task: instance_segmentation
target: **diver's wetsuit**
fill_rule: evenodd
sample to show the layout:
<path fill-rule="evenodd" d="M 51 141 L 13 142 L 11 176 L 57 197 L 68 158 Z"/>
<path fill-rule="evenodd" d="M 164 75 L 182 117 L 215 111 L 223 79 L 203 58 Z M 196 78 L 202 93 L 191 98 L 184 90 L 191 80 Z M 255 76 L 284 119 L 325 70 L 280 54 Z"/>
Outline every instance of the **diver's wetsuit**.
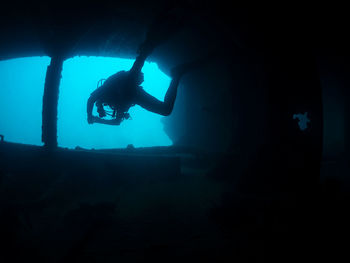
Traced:
<path fill-rule="evenodd" d="M 132 104 L 133 99 L 136 95 L 137 89 L 141 89 L 143 88 L 135 84 L 133 86 L 132 80 L 130 80 L 129 72 L 121 71 L 116 73 L 111 76 L 104 82 L 102 86 L 101 86 L 92 93 L 90 97 L 96 98 L 96 103 L 104 103 L 121 107 L 125 107 L 129 106 L 128 109 Z"/>
<path fill-rule="evenodd" d="M 144 91 L 140 85 L 143 81 L 143 75 L 141 72 L 141 68 L 142 68 L 148 53 L 144 52 L 137 57 L 132 67 L 129 71 L 121 71 L 109 77 L 102 86 L 92 93 L 88 101 L 87 111 L 89 123 L 96 122 L 107 124 L 118 125 L 123 119 L 129 108 L 137 104 L 143 108 L 151 112 L 165 116 L 170 115 L 173 109 L 177 94 L 178 85 L 183 74 L 193 69 L 199 68 L 209 62 L 213 59 L 213 54 L 209 53 L 205 56 L 191 62 L 180 65 L 176 67 L 172 70 L 172 79 L 163 101 L 161 101 Z M 114 106 L 117 111 L 116 121 L 108 121 L 100 119 L 96 119 L 93 121 L 89 120 L 89 116 L 92 117 L 92 109 L 95 102 L 98 104 L 106 103 Z"/>
<path fill-rule="evenodd" d="M 137 104 L 147 110 L 164 116 L 168 116 L 172 112 L 176 98 L 177 90 L 181 75 L 179 74 L 173 78 L 168 89 L 163 102 L 157 99 L 143 90 L 142 86 L 138 85 L 130 71 L 121 71 L 109 77 L 102 86 L 95 90 L 90 96 L 87 107 L 88 116 L 92 114 L 92 110 L 94 103 L 98 104 L 106 103 L 115 106 L 117 113 L 117 117 L 123 118 L 123 114 L 127 112 L 129 108 Z M 106 124 L 121 124 L 117 121 L 113 123 L 102 122 Z"/>
<path fill-rule="evenodd" d="M 164 116 L 168 116 L 172 112 L 176 98 L 178 85 L 182 75 L 186 71 L 180 67 L 173 71 L 172 80 L 165 96 L 163 102 L 144 91 L 140 84 L 143 82 L 141 70 L 147 57 L 150 55 L 155 47 L 168 38 L 183 26 L 183 19 L 175 23 L 173 19 L 169 19 L 167 13 L 171 14 L 171 9 L 169 13 L 166 12 L 157 17 L 147 33 L 145 42 L 140 45 L 138 52 L 139 54 L 132 67 L 129 71 L 122 71 L 115 74 L 108 78 L 102 86 L 92 93 L 88 101 L 87 109 L 88 119 L 89 123 L 97 122 L 106 124 L 119 125 L 130 107 L 137 104 L 147 110 Z M 117 111 L 116 120 L 113 121 L 100 119 L 92 116 L 92 109 L 95 102 L 102 108 L 102 104 L 105 103 L 113 105 Z"/>

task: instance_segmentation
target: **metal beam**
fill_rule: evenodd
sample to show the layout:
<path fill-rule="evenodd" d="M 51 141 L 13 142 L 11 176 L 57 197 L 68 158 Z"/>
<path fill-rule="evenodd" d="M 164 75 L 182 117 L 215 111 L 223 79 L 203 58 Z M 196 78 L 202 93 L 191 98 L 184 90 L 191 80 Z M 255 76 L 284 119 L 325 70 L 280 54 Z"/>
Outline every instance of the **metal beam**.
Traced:
<path fill-rule="evenodd" d="M 44 90 L 43 100 L 42 121 L 42 141 L 44 144 L 44 146 L 50 149 L 53 149 L 57 147 L 57 108 L 58 104 L 59 88 L 61 77 L 62 68 L 64 59 L 59 56 L 55 57 L 52 57 L 50 64 L 47 69 Z"/>

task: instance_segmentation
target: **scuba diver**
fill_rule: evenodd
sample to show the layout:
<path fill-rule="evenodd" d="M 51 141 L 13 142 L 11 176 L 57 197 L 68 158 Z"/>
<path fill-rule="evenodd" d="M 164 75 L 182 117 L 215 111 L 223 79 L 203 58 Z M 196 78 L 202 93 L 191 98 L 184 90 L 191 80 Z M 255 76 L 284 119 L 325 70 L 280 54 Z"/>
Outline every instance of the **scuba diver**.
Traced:
<path fill-rule="evenodd" d="M 170 74 L 172 79 L 164 98 L 163 102 L 144 91 L 141 85 L 144 80 L 144 75 L 141 70 L 148 55 L 152 50 L 146 46 L 142 46 L 141 54 L 137 57 L 132 67 L 129 71 L 119 71 L 105 80 L 102 85 L 97 88 L 90 96 L 87 103 L 87 120 L 89 124 L 96 123 L 115 125 L 120 125 L 123 120 L 130 119 L 130 115 L 127 111 L 133 106 L 138 105 L 151 112 L 165 116 L 170 115 L 173 109 L 177 94 L 178 86 L 182 76 L 191 70 L 197 69 L 211 61 L 215 55 L 214 53 L 209 53 L 205 56 L 196 60 L 177 66 L 172 69 Z M 96 105 L 99 117 L 92 115 L 93 105 Z M 108 114 L 112 119 L 104 119 Z M 104 110 L 106 105 L 110 110 Z M 100 79 L 99 83 L 104 81 Z"/>
<path fill-rule="evenodd" d="M 170 115 L 173 109 L 177 93 L 178 86 L 181 78 L 188 70 L 198 67 L 203 63 L 203 59 L 178 66 L 171 70 L 171 74 L 172 80 L 164 98 L 164 102 L 161 101 L 144 91 L 141 85 L 144 80 L 144 76 L 141 71 L 146 59 L 152 52 L 155 47 L 167 39 L 176 32 L 180 30 L 184 25 L 184 19 L 169 19 L 171 13 L 162 13 L 153 23 L 146 35 L 146 39 L 139 48 L 137 57 L 132 67 L 129 71 L 120 71 L 107 78 L 104 82 L 101 79 L 98 83 L 98 87 L 90 96 L 87 103 L 87 120 L 89 124 L 96 123 L 115 125 L 120 125 L 123 120 L 130 119 L 129 109 L 136 104 L 151 112 L 165 116 Z M 99 116 L 92 116 L 93 106 L 96 105 Z M 108 114 L 112 118 L 104 119 Z M 109 111 L 104 108 L 109 106 Z"/>
<path fill-rule="evenodd" d="M 98 123 L 113 125 L 119 125 L 125 119 L 129 119 L 130 117 L 128 110 L 136 104 L 149 111 L 165 116 L 169 116 L 173 109 L 177 93 L 178 86 L 182 75 L 192 66 L 192 63 L 181 65 L 171 70 L 172 79 L 164 98 L 164 102 L 160 101 L 151 95 L 144 91 L 141 85 L 144 80 L 144 76 L 141 70 L 147 56 L 147 52 L 142 52 L 137 58 L 132 67 L 129 71 L 120 71 L 106 79 L 101 86 L 96 89 L 90 96 L 87 103 L 87 120 L 89 124 Z M 91 115 L 95 103 L 99 117 Z M 112 117 L 112 119 L 102 119 L 108 115 Z M 109 107 L 110 111 L 105 110 L 105 106 Z"/>
<path fill-rule="evenodd" d="M 172 79 L 164 98 L 163 102 L 157 99 L 142 89 L 141 85 L 144 80 L 144 75 L 141 70 L 147 57 L 151 50 L 148 46 L 141 46 L 142 50 L 129 71 L 120 71 L 112 75 L 104 81 L 100 80 L 98 84 L 103 82 L 90 96 L 87 103 L 87 120 L 89 124 L 96 123 L 115 125 L 119 125 L 124 119 L 130 119 L 130 115 L 127 111 L 133 106 L 138 105 L 151 112 L 165 116 L 170 115 L 173 109 L 177 94 L 178 86 L 182 76 L 191 70 L 197 69 L 211 61 L 215 57 L 215 53 L 209 53 L 205 56 L 196 60 L 177 66 L 172 69 L 170 74 Z M 99 117 L 92 115 L 93 105 L 96 105 Z M 112 119 L 104 119 L 108 114 Z M 109 107 L 110 110 L 105 110 L 105 107 Z"/>

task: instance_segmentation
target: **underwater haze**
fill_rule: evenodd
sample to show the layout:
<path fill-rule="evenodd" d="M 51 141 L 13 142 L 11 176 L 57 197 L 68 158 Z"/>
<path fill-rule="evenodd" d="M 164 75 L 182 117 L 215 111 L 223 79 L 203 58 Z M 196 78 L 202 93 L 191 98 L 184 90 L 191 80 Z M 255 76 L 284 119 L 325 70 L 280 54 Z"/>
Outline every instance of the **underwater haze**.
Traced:
<path fill-rule="evenodd" d="M 59 147 L 75 148 L 76 147 L 100 149 L 111 148 L 124 148 L 131 144 L 135 147 L 169 146 L 173 143 L 164 131 L 161 121 L 162 116 L 146 111 L 137 105 L 128 110 L 133 120 L 124 120 L 119 127 L 94 123 L 90 126 L 87 122 L 86 105 L 89 96 L 97 87 L 97 82 L 102 78 L 106 79 L 111 75 L 121 70 L 129 70 L 135 60 L 128 59 L 97 57 L 75 57 L 64 61 L 58 104 L 58 120 L 57 127 Z M 0 62 L 0 76 L 2 80 L 2 86 L 0 92 L 0 134 L 4 135 L 6 141 L 37 145 L 41 145 L 42 98 L 43 94 L 46 70 L 50 62 L 50 57 L 32 57 L 28 58 L 13 59 Z M 156 63 L 146 62 L 142 71 L 146 80 L 142 85 L 146 91 L 158 99 L 162 101 L 170 83 L 170 78 L 160 71 Z M 97 115 L 95 107 L 93 115 Z"/>
<path fill-rule="evenodd" d="M 42 100 L 47 66 L 50 64 L 50 57 L 31 57 L 29 58 L 20 58 L 3 61 L 0 61 L 0 77 L 1 81 L 0 96 L 0 134 L 4 136 L 6 141 L 37 145 L 42 145 L 41 140 L 42 110 Z"/>

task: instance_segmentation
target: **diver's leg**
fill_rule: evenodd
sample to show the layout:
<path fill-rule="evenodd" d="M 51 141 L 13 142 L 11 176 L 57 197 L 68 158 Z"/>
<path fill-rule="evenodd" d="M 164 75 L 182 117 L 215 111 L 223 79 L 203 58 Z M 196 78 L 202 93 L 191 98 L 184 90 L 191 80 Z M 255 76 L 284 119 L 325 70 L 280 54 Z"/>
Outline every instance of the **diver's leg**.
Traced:
<path fill-rule="evenodd" d="M 164 98 L 164 102 L 162 102 L 152 96 L 140 88 L 135 99 L 135 103 L 139 105 L 149 111 L 166 116 L 170 115 L 173 109 L 177 94 L 178 85 L 182 76 L 189 71 L 200 68 L 200 67 L 205 65 L 212 60 L 213 56 L 211 53 L 206 56 L 196 60 L 186 63 L 185 63 L 173 68 L 171 71 L 172 79 L 169 87 L 166 93 Z"/>
<path fill-rule="evenodd" d="M 163 104 L 164 103 L 160 101 L 142 89 L 137 92 L 137 95 L 134 102 L 139 105 L 143 108 L 151 112 L 166 116 L 166 113 Z"/>
<path fill-rule="evenodd" d="M 135 99 L 135 103 L 139 105 L 149 111 L 162 115 L 166 116 L 170 115 L 173 109 L 175 102 L 177 94 L 178 86 L 182 76 L 189 71 L 198 68 L 203 62 L 203 58 L 192 62 L 183 64 L 173 68 L 171 72 L 172 79 L 164 98 L 164 102 L 162 102 L 152 96 L 140 88 Z"/>
<path fill-rule="evenodd" d="M 177 91 L 181 75 L 179 75 L 173 78 L 167 91 L 164 98 L 164 102 L 160 101 L 154 97 L 143 90 L 141 89 L 139 90 L 135 99 L 135 103 L 147 110 L 161 115 L 166 116 L 170 115 L 173 109 L 177 94 Z"/>
<path fill-rule="evenodd" d="M 175 102 L 177 94 L 178 87 L 182 74 L 178 74 L 172 78 L 171 82 L 167 91 L 164 98 L 164 106 L 166 109 L 167 115 L 168 115 L 172 112 Z"/>

